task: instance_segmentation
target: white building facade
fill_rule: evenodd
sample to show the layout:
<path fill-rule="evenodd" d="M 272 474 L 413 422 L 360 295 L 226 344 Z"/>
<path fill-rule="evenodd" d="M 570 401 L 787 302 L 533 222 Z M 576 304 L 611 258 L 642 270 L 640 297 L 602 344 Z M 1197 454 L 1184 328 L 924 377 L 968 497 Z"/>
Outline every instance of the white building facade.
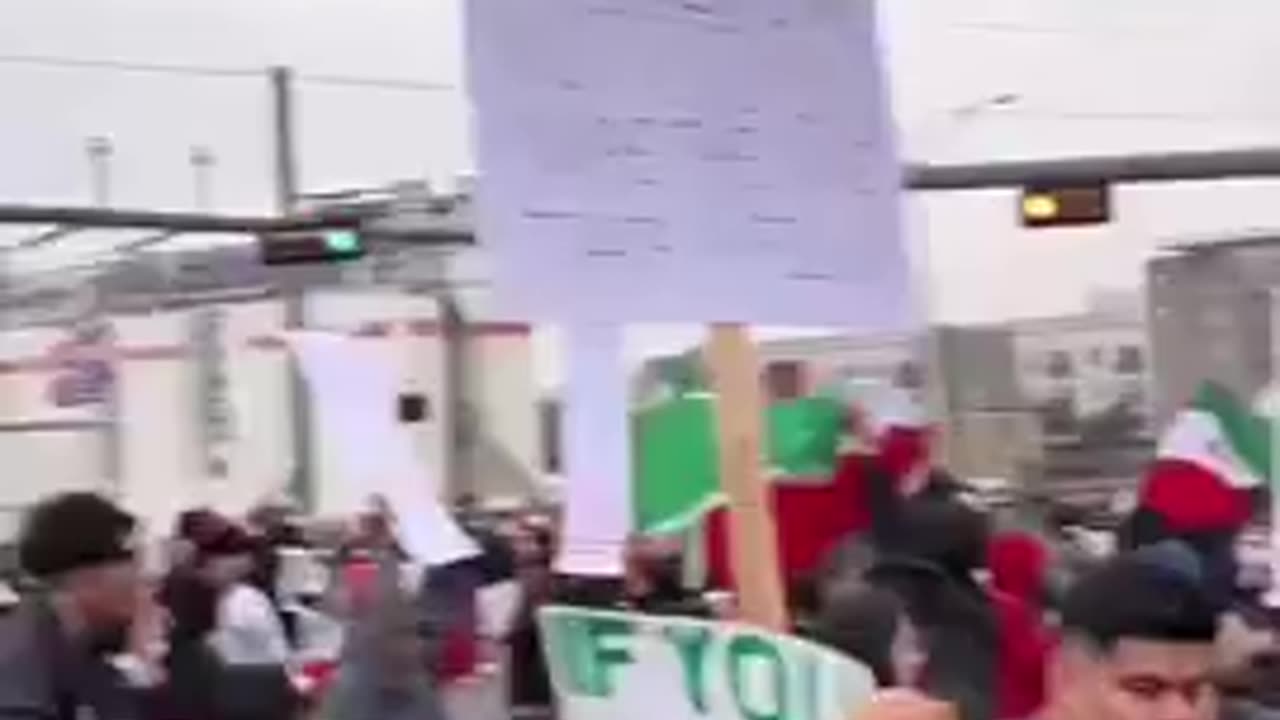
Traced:
<path fill-rule="evenodd" d="M 1142 436 L 1150 436 L 1154 401 L 1150 357 L 1145 319 L 1140 312 L 1093 312 L 1011 323 L 1018 365 L 1018 379 L 1027 401 L 1043 410 L 1047 438 L 1078 439 L 1084 422 L 1111 412 L 1131 413 L 1140 424 L 1139 431 Z"/>
<path fill-rule="evenodd" d="M 238 246 L 216 251 L 146 253 L 83 268 L 83 276 L 61 271 L 0 277 L 0 450 L 7 480 L 0 488 L 0 542 L 10 536 L 23 509 L 42 496 L 65 489 L 94 489 L 114 495 L 161 533 L 178 510 L 203 504 L 236 514 L 272 494 L 293 490 L 321 514 L 348 509 L 351 497 L 336 474 L 337 463 L 315 427 L 298 427 L 300 393 L 304 393 L 283 338 L 290 320 L 283 288 L 297 282 L 302 327 L 346 334 L 358 342 L 377 344 L 402 364 L 399 405 L 386 408 L 411 427 L 434 485 L 450 494 L 535 495 L 542 480 L 532 327 L 491 309 L 483 264 L 477 250 L 425 251 L 411 244 L 371 250 L 369 258 L 353 265 L 288 268 L 283 276 L 261 266 L 249 237 Z M 470 222 L 463 216 L 455 221 L 465 235 Z"/>

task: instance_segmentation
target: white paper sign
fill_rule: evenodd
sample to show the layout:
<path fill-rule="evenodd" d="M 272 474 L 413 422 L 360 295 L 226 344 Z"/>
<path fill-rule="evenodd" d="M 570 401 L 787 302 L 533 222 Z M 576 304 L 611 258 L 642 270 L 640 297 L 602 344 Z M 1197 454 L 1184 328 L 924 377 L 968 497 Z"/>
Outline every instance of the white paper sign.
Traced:
<path fill-rule="evenodd" d="M 565 404 L 565 428 L 563 446 L 566 468 L 565 517 L 556 569 L 565 574 L 592 576 L 622 576 L 625 542 L 632 530 L 629 406 L 629 384 L 623 361 L 623 330 L 615 325 L 578 324 L 565 328 L 567 382 Z"/>
<path fill-rule="evenodd" d="M 770 633 L 743 625 L 552 606 L 540 612 L 543 640 L 561 717 L 570 720 L 849 720 L 870 698 L 874 690 L 874 677 L 863 665 L 835 652 L 793 636 Z"/>
<path fill-rule="evenodd" d="M 911 325 L 915 316 L 899 210 L 901 180 L 884 77 L 878 60 L 873 0 L 468 0 L 468 47 L 479 165 L 478 218 L 481 240 L 495 251 L 499 285 L 513 309 L 534 317 L 641 322 L 741 322 L 832 325 L 877 331 Z"/>
<path fill-rule="evenodd" d="M 394 407 L 397 394 L 397 370 L 371 346 L 341 335 L 313 332 L 294 332 L 286 337 L 297 356 L 311 392 L 320 431 L 320 441 L 336 447 L 340 474 L 357 502 L 376 495 L 384 496 L 394 513 L 400 540 L 412 556 L 428 565 L 442 565 L 479 554 L 477 548 L 438 500 L 439 485 L 416 455 L 406 430 L 395 421 Z"/>

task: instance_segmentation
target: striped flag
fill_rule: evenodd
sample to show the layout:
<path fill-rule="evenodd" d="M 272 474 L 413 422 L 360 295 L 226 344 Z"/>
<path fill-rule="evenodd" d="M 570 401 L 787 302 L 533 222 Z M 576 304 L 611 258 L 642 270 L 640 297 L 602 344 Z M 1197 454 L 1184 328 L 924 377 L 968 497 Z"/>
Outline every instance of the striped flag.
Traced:
<path fill-rule="evenodd" d="M 1250 490 L 1267 484 L 1272 474 L 1272 455 L 1270 422 L 1252 411 L 1230 391 L 1214 383 L 1204 383 L 1192 403 L 1177 414 L 1158 444 L 1156 456 L 1146 475 L 1140 498 L 1141 505 L 1158 513 L 1177 531 L 1223 530 L 1241 527 L 1250 519 L 1252 512 Z"/>
<path fill-rule="evenodd" d="M 719 478 L 719 458 L 714 397 L 708 393 L 693 390 L 636 412 L 633 419 L 634 447 L 633 495 L 636 530 L 651 534 L 675 532 L 687 529 L 724 501 Z M 767 457 L 761 460 L 773 475 L 829 477 L 834 468 L 843 428 L 845 408 L 838 400 L 821 395 L 777 403 L 768 408 L 764 422 Z"/>

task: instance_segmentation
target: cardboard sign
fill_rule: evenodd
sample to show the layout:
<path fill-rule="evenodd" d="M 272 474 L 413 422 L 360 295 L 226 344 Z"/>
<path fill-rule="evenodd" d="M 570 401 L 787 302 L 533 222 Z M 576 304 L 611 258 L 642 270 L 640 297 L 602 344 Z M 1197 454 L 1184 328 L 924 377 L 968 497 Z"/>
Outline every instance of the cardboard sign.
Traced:
<path fill-rule="evenodd" d="M 560 712 L 568 720 L 847 720 L 864 707 L 874 693 L 874 679 L 867 668 L 840 654 L 804 640 L 743 625 L 552 606 L 539 613 L 544 645 Z"/>

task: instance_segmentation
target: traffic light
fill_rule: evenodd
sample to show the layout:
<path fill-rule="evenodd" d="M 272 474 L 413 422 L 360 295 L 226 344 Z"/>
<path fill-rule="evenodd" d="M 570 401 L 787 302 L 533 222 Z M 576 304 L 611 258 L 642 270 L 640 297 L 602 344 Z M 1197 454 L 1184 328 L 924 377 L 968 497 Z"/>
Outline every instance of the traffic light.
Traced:
<path fill-rule="evenodd" d="M 260 236 L 258 244 L 263 264 L 273 266 L 314 263 L 330 263 L 361 259 L 366 253 L 365 241 L 358 231 L 353 229 L 331 229 L 325 230 L 271 233 Z"/>
<path fill-rule="evenodd" d="M 1110 188 L 1105 182 L 1069 184 L 1043 184 L 1024 187 L 1020 199 L 1019 212 L 1022 225 L 1030 228 L 1100 224 L 1110 222 Z"/>

